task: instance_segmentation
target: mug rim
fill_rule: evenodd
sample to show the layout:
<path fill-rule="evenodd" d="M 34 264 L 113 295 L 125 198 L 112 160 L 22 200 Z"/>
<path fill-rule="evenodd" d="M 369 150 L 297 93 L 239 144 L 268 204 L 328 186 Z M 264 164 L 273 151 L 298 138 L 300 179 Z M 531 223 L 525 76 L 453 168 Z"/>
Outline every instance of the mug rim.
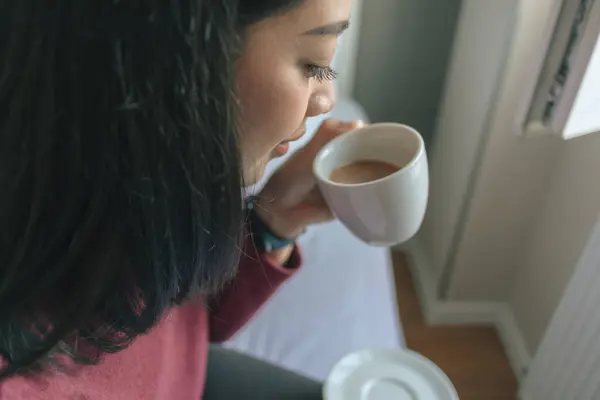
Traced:
<path fill-rule="evenodd" d="M 340 135 L 323 146 L 317 154 L 313 162 L 313 174 L 319 180 L 329 185 L 342 188 L 357 187 L 364 187 L 379 183 L 407 173 L 418 161 L 423 155 L 425 151 L 425 146 L 423 138 L 415 128 L 401 123 L 376 123 L 364 126 L 347 132 Z M 416 153 L 407 164 L 391 174 L 379 179 L 360 183 L 342 183 L 333 181 L 328 177 L 324 177 L 319 170 L 319 163 L 324 158 L 327 151 L 341 142 L 347 140 L 351 137 L 360 135 L 365 131 L 376 127 L 385 128 L 385 127 L 394 128 L 399 128 L 409 132 L 415 136 L 419 142 L 419 147 Z"/>

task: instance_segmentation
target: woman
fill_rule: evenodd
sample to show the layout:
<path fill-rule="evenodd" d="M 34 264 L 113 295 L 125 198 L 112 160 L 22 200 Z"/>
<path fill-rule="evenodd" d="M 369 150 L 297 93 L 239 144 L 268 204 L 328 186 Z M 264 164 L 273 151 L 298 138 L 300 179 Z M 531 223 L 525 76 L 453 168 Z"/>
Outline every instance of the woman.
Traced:
<path fill-rule="evenodd" d="M 271 179 L 260 196 L 245 211 L 242 188 L 260 178 L 269 160 L 287 153 L 289 143 L 303 135 L 306 118 L 329 112 L 333 104 L 331 63 L 338 35 L 346 28 L 352 0 L 103 0 L 69 1 L 1 0 L 0 5 L 0 321 L 0 350 L 2 357 L 0 399 L 110 399 L 319 398 L 319 384 L 215 347 L 209 354 L 209 342 L 223 342 L 241 327 L 301 262 L 292 240 L 309 225 L 332 218 L 311 177 L 311 161 L 325 142 L 353 127 L 332 120 L 322 125 L 314 139 Z"/>

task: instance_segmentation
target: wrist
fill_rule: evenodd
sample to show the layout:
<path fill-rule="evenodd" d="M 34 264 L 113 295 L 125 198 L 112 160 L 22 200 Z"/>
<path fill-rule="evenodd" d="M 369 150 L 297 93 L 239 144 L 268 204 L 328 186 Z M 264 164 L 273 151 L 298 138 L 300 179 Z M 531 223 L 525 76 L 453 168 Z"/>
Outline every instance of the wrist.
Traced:
<path fill-rule="evenodd" d="M 295 237 L 284 237 L 273 230 L 258 212 L 258 208 L 254 206 L 251 198 L 248 204 L 247 224 L 251 238 L 258 252 L 268 255 L 270 259 L 276 263 L 285 263 L 289 258 L 294 249 Z"/>
<path fill-rule="evenodd" d="M 258 217 L 259 217 L 272 233 L 281 238 L 294 239 L 301 235 L 305 230 L 305 226 L 299 226 L 294 224 L 287 218 L 283 217 L 275 210 L 260 207 L 256 207 L 255 211 Z"/>

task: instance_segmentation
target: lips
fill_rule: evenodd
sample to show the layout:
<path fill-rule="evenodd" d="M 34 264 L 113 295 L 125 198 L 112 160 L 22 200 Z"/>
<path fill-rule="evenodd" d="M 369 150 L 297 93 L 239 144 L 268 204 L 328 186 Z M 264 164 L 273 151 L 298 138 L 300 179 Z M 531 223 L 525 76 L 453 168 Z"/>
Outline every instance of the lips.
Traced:
<path fill-rule="evenodd" d="M 274 150 L 277 155 L 281 157 L 282 156 L 286 155 L 289 152 L 290 146 L 289 142 L 282 142 L 276 146 Z"/>
<path fill-rule="evenodd" d="M 300 139 L 305 135 L 306 131 L 307 130 L 305 125 L 303 125 L 296 133 L 294 136 L 289 139 L 283 141 L 276 146 L 275 151 L 279 156 L 282 156 L 288 153 L 290 148 L 290 143 L 296 141 Z"/>
<path fill-rule="evenodd" d="M 284 141 L 281 143 L 288 143 L 296 141 L 302 138 L 306 133 L 306 126 L 303 126 L 298 132 L 296 135 L 291 138 Z"/>

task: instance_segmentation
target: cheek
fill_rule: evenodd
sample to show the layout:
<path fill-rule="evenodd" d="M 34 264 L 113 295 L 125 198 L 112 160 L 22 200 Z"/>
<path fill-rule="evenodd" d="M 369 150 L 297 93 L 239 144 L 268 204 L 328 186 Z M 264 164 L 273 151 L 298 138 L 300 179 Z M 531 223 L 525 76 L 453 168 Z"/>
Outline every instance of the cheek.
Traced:
<path fill-rule="evenodd" d="M 272 66 L 271 68 L 247 68 L 238 72 L 238 93 L 241 110 L 241 116 L 242 140 L 256 145 L 253 153 L 270 153 L 277 144 L 291 137 L 302 124 L 305 118 L 310 95 L 310 84 L 295 68 L 288 68 Z"/>

